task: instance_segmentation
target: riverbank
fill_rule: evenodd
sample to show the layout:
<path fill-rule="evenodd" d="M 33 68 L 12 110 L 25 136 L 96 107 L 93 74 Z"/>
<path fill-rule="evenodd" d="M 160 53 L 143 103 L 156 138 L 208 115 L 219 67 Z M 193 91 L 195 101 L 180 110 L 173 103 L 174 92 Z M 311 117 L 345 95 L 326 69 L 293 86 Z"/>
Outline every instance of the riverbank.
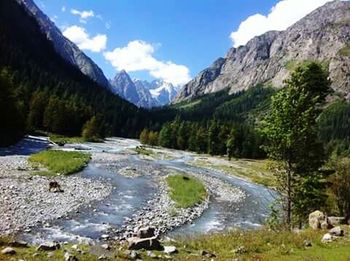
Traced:
<path fill-rule="evenodd" d="M 63 260 L 67 257 L 76 258 L 79 260 L 144 260 L 215 260 L 257 260 L 266 261 L 275 260 L 290 261 L 295 260 L 344 261 L 348 260 L 350 253 L 350 231 L 349 226 L 341 226 L 345 234 L 341 237 L 337 237 L 331 242 L 325 243 L 321 240 L 325 231 L 308 229 L 294 232 L 288 231 L 273 231 L 265 229 L 246 231 L 241 230 L 229 231 L 225 233 L 204 235 L 193 237 L 179 237 L 161 241 L 162 245 L 169 246 L 163 251 L 149 251 L 145 250 L 131 251 L 127 249 L 127 245 L 123 242 L 117 242 L 113 244 L 107 244 L 100 246 L 76 245 L 62 243 L 58 245 L 59 249 L 47 251 L 38 250 L 38 246 L 29 245 L 25 247 L 15 246 L 9 242 L 12 240 L 0 239 L 0 250 L 2 251 L 9 247 L 14 250 L 13 254 L 0 254 L 0 260 L 19 260 L 21 259 L 29 261 L 40 260 Z"/>
<path fill-rule="evenodd" d="M 69 213 L 78 210 L 81 206 L 101 200 L 110 194 L 112 188 L 107 184 L 75 176 L 67 177 L 62 176 L 53 178 L 60 186 L 63 192 L 57 192 L 49 191 L 49 184 L 52 178 L 32 175 L 34 169 L 28 161 L 28 155 L 20 155 L 20 149 L 16 149 L 16 155 L 0 156 L 0 221 L 0 235 L 4 235 L 15 234 L 20 231 L 29 231 L 31 227 L 41 224 L 48 225 L 50 220 L 61 218 L 65 216 Z M 19 144 L 24 144 L 24 141 Z"/>

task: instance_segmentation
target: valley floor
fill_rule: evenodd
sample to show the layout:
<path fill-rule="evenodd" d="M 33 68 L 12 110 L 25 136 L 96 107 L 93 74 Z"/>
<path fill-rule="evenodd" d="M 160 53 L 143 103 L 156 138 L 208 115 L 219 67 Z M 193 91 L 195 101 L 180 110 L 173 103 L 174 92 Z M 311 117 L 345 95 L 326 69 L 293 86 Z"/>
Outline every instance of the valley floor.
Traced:
<path fill-rule="evenodd" d="M 82 172 L 73 175 L 50 177 L 34 175 L 35 169 L 27 161 L 29 155 L 51 146 L 47 140 L 42 138 L 29 137 L 12 148 L 0 150 L 0 219 L 0 235 L 23 239 L 34 244 L 55 240 L 61 241 L 61 248 L 52 254 L 38 251 L 34 247 L 24 248 L 15 248 L 15 258 L 29 260 L 61 260 L 66 252 L 72 253 L 80 260 L 96 260 L 103 256 L 119 260 L 129 259 L 136 254 L 147 260 L 155 256 L 180 260 L 198 260 L 214 258 L 221 260 L 250 260 L 303 260 L 304 256 L 314 260 L 328 260 L 333 255 L 342 260 L 349 254 L 347 248 L 349 240 L 348 235 L 328 245 L 319 243 L 323 232 L 308 231 L 297 234 L 287 232 L 279 233 L 263 230 L 262 225 L 268 213 L 268 206 L 273 200 L 273 190 L 254 184 L 250 180 L 270 185 L 271 175 L 267 170 L 265 161 L 236 160 L 228 161 L 224 158 L 199 155 L 188 152 L 141 146 L 138 141 L 121 139 L 108 139 L 103 143 L 77 143 L 53 148 L 59 150 L 89 152 L 92 156 L 90 163 Z M 179 207 L 170 194 L 166 179 L 169 175 L 193 177 L 205 186 L 207 193 L 203 200 L 186 208 Z M 125 239 L 133 235 L 138 227 L 153 226 L 162 236 L 162 244 L 176 246 L 178 253 L 150 252 L 145 251 L 131 252 L 125 248 Z M 53 180 L 58 182 L 65 192 L 59 193 L 48 192 L 48 183 Z M 184 193 L 181 197 L 188 203 L 198 199 L 185 198 L 192 195 Z M 312 247 L 304 247 L 305 240 L 312 240 Z M 6 240 L 2 240 L 1 251 L 8 245 Z M 8 255 L 0 254 L 0 260 L 7 260 Z M 252 230 L 239 230 L 242 228 L 256 228 Z M 317 259 L 321 255 L 326 259 Z M 169 241 L 169 237 L 177 239 Z"/>

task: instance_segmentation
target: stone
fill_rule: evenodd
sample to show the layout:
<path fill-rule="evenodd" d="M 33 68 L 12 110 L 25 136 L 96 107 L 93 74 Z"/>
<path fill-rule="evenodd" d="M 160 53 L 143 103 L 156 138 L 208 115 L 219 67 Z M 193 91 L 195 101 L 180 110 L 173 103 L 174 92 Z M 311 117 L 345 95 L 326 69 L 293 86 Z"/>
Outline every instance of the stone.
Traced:
<path fill-rule="evenodd" d="M 102 255 L 98 257 L 98 260 L 107 260 L 107 257 L 103 255 Z"/>
<path fill-rule="evenodd" d="M 232 251 L 234 254 L 242 254 L 246 252 L 246 250 L 244 246 L 240 246 L 238 247 Z"/>
<path fill-rule="evenodd" d="M 139 253 L 137 251 L 133 250 L 132 252 L 131 250 L 129 257 L 132 259 L 139 259 L 140 257 Z"/>
<path fill-rule="evenodd" d="M 110 246 L 107 244 L 102 244 L 101 247 L 106 250 L 110 250 Z"/>
<path fill-rule="evenodd" d="M 44 243 L 39 245 L 37 249 L 37 251 L 53 251 L 59 249 L 60 249 L 60 244 L 56 242 L 46 242 Z"/>
<path fill-rule="evenodd" d="M 140 228 L 137 232 L 137 237 L 142 238 L 150 238 L 155 236 L 155 228 L 151 227 L 142 227 L 144 228 Z"/>
<path fill-rule="evenodd" d="M 327 243 L 332 242 L 333 238 L 333 236 L 331 234 L 327 233 L 326 232 L 322 238 L 321 242 L 323 243 Z"/>
<path fill-rule="evenodd" d="M 340 226 L 336 226 L 338 227 L 335 227 L 330 230 L 329 229 L 329 234 L 331 234 L 333 236 L 339 236 L 337 237 L 342 236 L 344 236 L 344 231 L 342 230 Z"/>
<path fill-rule="evenodd" d="M 7 255 L 12 255 L 16 254 L 16 251 L 11 247 L 8 247 L 4 248 L 1 252 L 2 254 Z"/>
<path fill-rule="evenodd" d="M 173 254 L 178 252 L 178 251 L 175 246 L 164 246 L 164 250 L 163 250 L 165 254 Z"/>
<path fill-rule="evenodd" d="M 107 234 L 103 234 L 102 236 L 101 234 L 101 239 L 106 240 L 110 239 L 109 238 L 109 235 Z"/>
<path fill-rule="evenodd" d="M 21 248 L 25 247 L 28 247 L 28 243 L 24 241 L 20 241 L 20 240 L 18 241 L 16 240 L 11 242 L 10 241 L 9 246 L 14 247 L 23 247 Z"/>
<path fill-rule="evenodd" d="M 201 256 L 206 256 L 204 257 L 212 258 L 216 257 L 216 255 L 205 250 L 201 250 L 200 253 Z"/>
<path fill-rule="evenodd" d="M 309 225 L 312 229 L 316 230 L 321 228 L 321 223 L 325 221 L 325 216 L 323 212 L 317 210 L 317 211 L 312 212 L 309 216 Z"/>
<path fill-rule="evenodd" d="M 309 240 L 304 240 L 304 246 L 307 247 L 312 247 L 312 242 Z"/>
<path fill-rule="evenodd" d="M 329 222 L 328 224 L 328 220 L 326 220 L 322 222 L 321 223 L 320 225 L 321 229 L 325 230 L 333 228 L 333 227 Z"/>
<path fill-rule="evenodd" d="M 151 258 L 156 258 L 157 257 L 156 254 L 155 254 L 151 251 L 147 251 L 147 256 Z"/>
<path fill-rule="evenodd" d="M 157 238 L 156 237 L 146 238 L 141 238 L 133 237 L 128 239 L 128 243 L 129 243 L 128 249 L 133 250 L 145 249 L 146 250 L 157 250 L 161 251 L 164 249 Z"/>
<path fill-rule="evenodd" d="M 78 261 L 78 258 L 68 252 L 67 251 L 64 255 L 64 260 L 67 261 Z"/>
<path fill-rule="evenodd" d="M 343 217 L 338 217 L 330 216 L 332 217 L 328 217 L 328 223 L 332 225 L 333 226 L 335 226 L 346 223 L 345 218 Z"/>

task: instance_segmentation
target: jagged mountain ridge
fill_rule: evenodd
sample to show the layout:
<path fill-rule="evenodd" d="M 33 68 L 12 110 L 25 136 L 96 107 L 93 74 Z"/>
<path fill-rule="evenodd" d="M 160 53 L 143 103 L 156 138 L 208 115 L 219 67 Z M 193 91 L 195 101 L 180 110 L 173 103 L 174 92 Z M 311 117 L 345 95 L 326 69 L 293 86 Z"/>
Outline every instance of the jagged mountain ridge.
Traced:
<path fill-rule="evenodd" d="M 110 88 L 109 82 L 103 73 L 103 71 L 98 67 L 96 63 L 91 60 L 85 53 L 80 50 L 78 46 L 65 37 L 52 21 L 42 12 L 32 0 L 16 0 L 19 4 L 23 5 L 30 15 L 34 17 L 38 23 L 42 31 L 53 44 L 56 51 L 58 53 L 67 61 L 71 64 L 78 68 L 81 72 L 89 77 L 100 85 L 106 88 Z"/>
<path fill-rule="evenodd" d="M 260 83 L 268 83 L 275 87 L 281 87 L 284 79 L 288 77 L 291 67 L 298 62 L 305 60 L 316 60 L 329 63 L 330 76 L 333 89 L 346 95 L 350 94 L 350 57 L 346 55 L 348 48 L 350 51 L 350 2 L 337 0 L 326 4 L 311 13 L 284 31 L 271 31 L 252 39 L 244 46 L 230 49 L 225 58 L 220 58 L 214 62 L 212 66 L 200 72 L 198 76 L 184 86 L 177 96 L 175 102 L 196 98 L 201 95 L 219 91 L 229 87 L 231 93 L 246 89 Z"/>
<path fill-rule="evenodd" d="M 136 79 L 132 80 L 126 71 L 123 70 L 116 74 L 113 80 L 110 81 L 111 88 L 114 93 L 131 102 L 139 107 L 147 108 L 158 107 L 163 106 L 169 104 L 173 100 L 177 93 L 178 89 L 176 88 L 170 83 L 165 82 L 161 80 L 155 80 L 150 82 L 143 80 Z"/>

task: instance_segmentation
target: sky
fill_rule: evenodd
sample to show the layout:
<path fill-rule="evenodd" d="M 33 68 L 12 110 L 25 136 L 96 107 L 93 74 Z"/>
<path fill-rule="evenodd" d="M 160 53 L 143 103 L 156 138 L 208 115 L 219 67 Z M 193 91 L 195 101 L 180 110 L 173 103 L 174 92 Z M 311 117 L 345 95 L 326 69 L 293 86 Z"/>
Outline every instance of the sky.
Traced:
<path fill-rule="evenodd" d="M 148 80 L 159 79 L 181 86 L 197 75 L 200 71 L 211 65 L 217 58 L 225 56 L 229 48 L 246 44 L 253 37 L 264 33 L 270 30 L 284 30 L 307 14 L 330 0 L 35 0 L 36 4 L 53 20 L 67 38 L 74 42 L 90 57 L 98 64 L 108 78 L 113 78 L 117 72 L 124 69 L 134 78 Z"/>

